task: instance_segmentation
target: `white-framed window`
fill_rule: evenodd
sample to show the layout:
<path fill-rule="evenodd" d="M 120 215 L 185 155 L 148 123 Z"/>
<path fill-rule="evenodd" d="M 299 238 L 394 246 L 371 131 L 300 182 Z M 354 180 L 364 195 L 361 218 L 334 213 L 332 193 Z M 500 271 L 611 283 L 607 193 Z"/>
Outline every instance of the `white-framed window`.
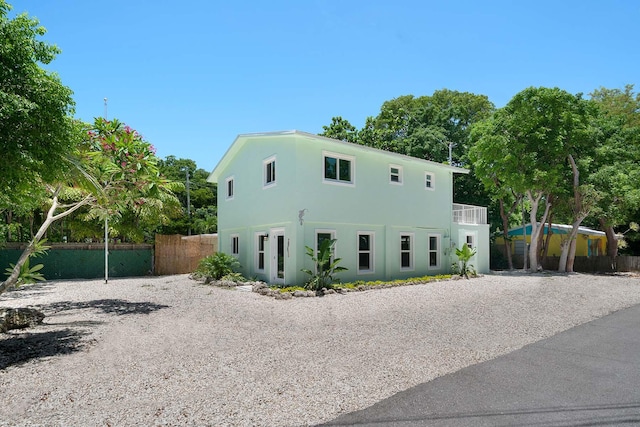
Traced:
<path fill-rule="evenodd" d="M 369 273 L 375 273 L 374 258 L 374 232 L 357 232 L 357 246 L 358 244 L 357 253 L 357 270 L 358 274 Z"/>
<path fill-rule="evenodd" d="M 265 272 L 265 251 L 266 243 L 268 236 L 266 232 L 256 232 L 255 237 L 256 235 L 255 258 L 255 268 L 257 272 Z"/>
<path fill-rule="evenodd" d="M 227 178 L 225 182 L 226 194 L 226 199 L 229 200 L 233 199 L 234 195 L 234 177 L 232 176 Z"/>
<path fill-rule="evenodd" d="M 349 185 L 355 185 L 355 157 L 346 155 L 327 152 L 323 152 L 323 181 L 327 183 Z"/>
<path fill-rule="evenodd" d="M 472 250 L 474 250 L 476 246 L 475 238 L 475 234 L 471 234 L 469 233 L 465 235 L 465 244 Z"/>
<path fill-rule="evenodd" d="M 432 269 L 436 269 L 440 267 L 441 249 L 441 234 L 428 234 L 428 266 Z"/>
<path fill-rule="evenodd" d="M 413 233 L 400 233 L 400 270 L 413 270 L 414 264 L 413 237 L 414 237 Z"/>
<path fill-rule="evenodd" d="M 391 164 L 389 166 L 389 181 L 391 184 L 402 185 L 403 181 L 403 170 L 402 166 Z"/>
<path fill-rule="evenodd" d="M 431 172 L 425 172 L 425 188 L 428 190 L 435 190 L 435 177 L 433 173 Z"/>
<path fill-rule="evenodd" d="M 231 254 L 235 256 L 239 256 L 239 235 L 237 234 L 232 234 L 230 237 L 230 246 Z"/>
<path fill-rule="evenodd" d="M 273 156 L 263 161 L 263 187 L 268 187 L 276 185 L 276 158 L 277 157 Z"/>
<path fill-rule="evenodd" d="M 336 238 L 336 231 L 329 229 L 316 229 L 315 234 L 315 248 L 316 258 L 320 257 L 319 256 L 319 250 L 321 245 L 324 240 L 332 240 Z M 332 255 L 330 258 L 329 265 L 335 258 L 336 250 L 336 246 L 335 244 L 332 251 Z M 317 268 L 317 264 L 315 267 Z"/>

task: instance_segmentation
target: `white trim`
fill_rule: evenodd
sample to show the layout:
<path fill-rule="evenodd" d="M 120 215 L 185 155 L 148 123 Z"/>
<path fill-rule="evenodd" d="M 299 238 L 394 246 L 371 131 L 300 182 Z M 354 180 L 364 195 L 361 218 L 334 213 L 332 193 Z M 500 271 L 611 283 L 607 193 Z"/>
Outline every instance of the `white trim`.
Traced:
<path fill-rule="evenodd" d="M 371 231 L 357 231 L 356 254 L 356 269 L 358 275 L 371 274 L 375 274 L 375 232 Z M 360 253 L 369 253 L 369 269 L 360 269 Z M 365 235 L 370 236 L 369 243 L 369 251 L 360 251 L 360 236 Z"/>
<path fill-rule="evenodd" d="M 414 252 L 415 240 L 415 233 L 401 232 L 399 235 L 399 239 L 400 271 L 413 271 L 415 268 Z M 409 257 L 409 261 L 410 265 L 407 267 L 402 267 L 402 254 L 408 251 L 402 249 L 402 240 L 405 236 L 409 237 L 409 251 L 408 249 Z"/>
<path fill-rule="evenodd" d="M 393 185 L 403 185 L 404 182 L 403 177 L 403 167 L 399 165 L 395 164 L 389 164 L 389 183 Z M 398 181 L 395 181 L 392 179 L 395 174 L 398 177 Z M 396 174 L 393 173 L 392 169 L 397 169 L 397 173 Z"/>
<path fill-rule="evenodd" d="M 427 250 L 427 263 L 428 269 L 437 269 L 441 268 L 442 250 L 442 235 L 438 233 L 428 233 Z M 435 252 L 436 256 L 436 264 L 431 266 L 431 254 Z M 436 238 L 436 250 L 431 249 L 431 238 Z"/>
<path fill-rule="evenodd" d="M 476 249 L 477 245 L 477 233 L 465 233 L 465 239 L 464 244 L 468 245 L 472 250 Z M 469 245 L 469 238 L 471 238 L 471 245 Z"/>
<path fill-rule="evenodd" d="M 225 199 L 228 200 L 233 200 L 235 193 L 235 184 L 234 177 L 233 175 L 225 179 L 225 190 L 224 188 L 225 194 Z M 231 187 L 229 187 L 229 183 L 231 183 Z M 231 191 L 228 190 L 231 189 Z"/>
<path fill-rule="evenodd" d="M 429 191 L 434 191 L 435 189 L 435 175 L 434 173 L 429 171 L 425 171 L 424 178 L 425 189 Z M 429 179 L 426 178 L 429 177 Z"/>
<path fill-rule="evenodd" d="M 322 153 L 322 164 L 321 168 L 322 174 L 322 182 L 328 184 L 335 185 L 348 186 L 355 187 L 356 179 L 355 175 L 356 171 L 356 158 L 357 157 L 323 150 Z M 325 177 L 325 158 L 327 157 L 336 159 L 336 179 L 328 178 Z M 340 180 L 339 172 L 340 170 L 339 163 L 340 165 L 340 160 L 349 161 L 350 163 L 350 181 Z"/>
<path fill-rule="evenodd" d="M 287 242 L 284 228 L 272 228 L 269 233 L 270 237 L 269 239 L 270 243 L 270 259 L 269 263 L 270 269 L 270 281 L 274 284 L 284 284 L 286 280 L 287 252 Z M 278 252 L 277 248 L 278 236 L 283 236 L 283 265 L 282 278 L 278 278 Z"/>
<path fill-rule="evenodd" d="M 268 233 L 264 231 L 255 232 L 255 240 L 254 263 L 254 268 L 255 272 L 262 273 L 266 272 L 267 261 L 266 254 L 266 250 L 268 239 Z M 262 270 L 259 266 L 260 253 L 262 253 L 263 259 L 263 266 Z M 263 246 L 262 251 L 260 251 L 260 246 L 261 238 Z"/>
<path fill-rule="evenodd" d="M 318 244 L 318 234 L 329 234 L 331 240 L 336 239 L 336 229 L 314 229 L 314 243 L 313 241 L 314 248 L 314 253 L 317 259 L 319 249 Z M 331 262 L 336 259 L 337 255 L 337 245 L 338 247 L 337 240 L 333 248 L 333 255 L 331 258 Z M 317 271 L 317 265 L 314 265 L 314 271 L 318 272 Z"/>
<path fill-rule="evenodd" d="M 277 171 L 276 154 L 262 161 L 263 179 L 262 183 L 264 188 L 269 188 L 273 187 L 277 185 L 277 178 L 276 169 Z M 273 167 L 271 172 L 272 176 L 272 181 L 267 182 L 268 174 L 268 168 L 273 162 Z"/>

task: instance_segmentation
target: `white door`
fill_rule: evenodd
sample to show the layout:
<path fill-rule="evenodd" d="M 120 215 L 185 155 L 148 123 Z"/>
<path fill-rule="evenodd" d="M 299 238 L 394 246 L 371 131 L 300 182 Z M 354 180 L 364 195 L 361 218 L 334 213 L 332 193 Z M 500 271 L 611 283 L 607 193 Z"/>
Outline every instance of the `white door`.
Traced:
<path fill-rule="evenodd" d="M 276 284 L 285 284 L 285 262 L 286 254 L 284 229 L 272 229 L 270 232 L 270 250 L 271 258 L 270 269 L 271 283 Z"/>

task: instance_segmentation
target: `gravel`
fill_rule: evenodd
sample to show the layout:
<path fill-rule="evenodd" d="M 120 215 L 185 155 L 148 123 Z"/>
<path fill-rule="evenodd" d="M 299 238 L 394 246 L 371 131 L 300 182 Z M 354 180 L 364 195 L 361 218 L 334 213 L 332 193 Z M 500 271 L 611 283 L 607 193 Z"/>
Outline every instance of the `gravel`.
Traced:
<path fill-rule="evenodd" d="M 0 335 L 0 426 L 136 426 L 303 426 L 328 421 L 341 414 L 365 408 L 400 391 L 479 362 L 485 361 L 607 314 L 640 303 L 640 277 L 629 275 L 609 276 L 505 273 L 469 279 L 282 301 L 252 293 L 209 286 L 190 280 L 187 275 L 88 281 L 56 281 L 27 287 L 0 295 L 0 307 L 39 307 L 46 314 L 44 325 Z"/>

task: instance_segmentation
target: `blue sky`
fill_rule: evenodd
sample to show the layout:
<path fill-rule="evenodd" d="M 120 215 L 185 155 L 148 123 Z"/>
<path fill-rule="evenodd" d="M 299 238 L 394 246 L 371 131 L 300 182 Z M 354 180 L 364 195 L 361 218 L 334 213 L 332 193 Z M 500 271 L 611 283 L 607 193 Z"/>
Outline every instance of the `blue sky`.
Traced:
<path fill-rule="evenodd" d="M 117 118 L 141 132 L 157 149 L 157 155 L 193 159 L 201 169 L 212 170 L 238 133 L 297 129 L 318 134 L 333 116 L 342 116 L 360 129 L 368 116 L 376 116 L 383 101 L 407 94 L 422 96 L 444 88 L 487 95 L 498 108 L 505 105 L 514 94 L 529 86 L 559 87 L 570 92 L 587 94 L 598 87 L 618 88 L 640 82 L 640 52 L 637 26 L 640 21 L 640 2 L 634 0 L 498 1 L 320 0 L 220 1 L 216 0 L 148 1 L 126 0 L 9 0 L 14 13 L 27 12 L 49 30 L 44 39 L 59 46 L 63 51 L 50 66 L 75 93 L 76 116 L 88 122 L 104 113 L 104 98 L 108 97 L 108 117 Z"/>

